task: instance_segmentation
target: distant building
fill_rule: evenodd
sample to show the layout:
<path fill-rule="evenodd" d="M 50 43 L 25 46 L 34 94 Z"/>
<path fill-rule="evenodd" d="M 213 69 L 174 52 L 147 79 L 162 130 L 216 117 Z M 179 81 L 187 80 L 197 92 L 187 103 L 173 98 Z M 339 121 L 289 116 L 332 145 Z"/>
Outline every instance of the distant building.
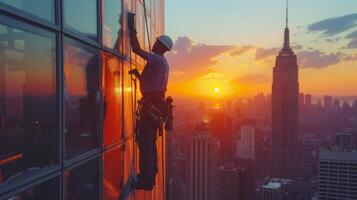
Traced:
<path fill-rule="evenodd" d="M 299 93 L 299 109 L 302 110 L 305 106 L 305 98 L 303 97 L 305 97 L 303 93 Z"/>
<path fill-rule="evenodd" d="M 218 199 L 225 200 L 235 200 L 239 199 L 240 191 L 244 185 L 240 185 L 241 173 L 241 172 L 245 170 L 242 168 L 238 168 L 233 165 L 223 165 L 225 166 L 220 166 L 218 170 L 219 178 L 219 184 L 218 189 L 219 187 L 218 195 Z"/>
<path fill-rule="evenodd" d="M 340 106 L 340 101 L 337 99 L 335 99 L 334 102 L 334 109 L 338 109 L 336 110 L 340 109 L 341 105 Z"/>
<path fill-rule="evenodd" d="M 177 177 L 173 177 L 175 178 L 168 178 L 167 181 L 167 186 L 166 191 L 167 199 L 172 200 L 184 200 L 185 189 L 185 185 L 182 179 L 183 178 Z"/>
<path fill-rule="evenodd" d="M 291 178 L 295 176 L 297 171 L 298 147 L 298 98 L 299 92 L 298 71 L 297 58 L 290 46 L 288 23 L 286 26 L 284 34 L 284 43 L 283 47 L 276 58 L 275 66 L 273 70 L 272 97 L 272 157 L 271 161 L 272 167 L 272 174 L 274 177 Z"/>
<path fill-rule="evenodd" d="M 333 100 L 331 96 L 326 96 L 328 95 L 324 96 L 324 108 L 330 110 L 331 109 L 333 104 Z"/>
<path fill-rule="evenodd" d="M 357 152 L 345 152 L 337 150 L 333 150 L 321 149 L 319 156 L 319 186 L 318 190 L 319 196 L 319 200 L 331 199 L 336 200 L 348 200 L 357 199 Z"/>
<path fill-rule="evenodd" d="M 217 199 L 217 171 L 218 143 L 216 139 L 211 136 L 209 130 L 198 130 L 192 138 L 189 145 L 189 154 L 190 152 L 188 171 L 187 177 L 188 189 L 188 200 L 213 200 Z"/>
<path fill-rule="evenodd" d="M 271 179 L 270 179 L 268 183 L 262 186 L 263 200 L 284 200 L 286 199 L 284 194 L 286 190 L 287 186 L 291 184 L 291 180 L 287 179 L 273 178 Z"/>
<path fill-rule="evenodd" d="M 343 107 L 342 105 L 343 111 L 349 111 L 350 109 L 350 103 L 346 101 L 344 102 L 343 103 Z"/>
<path fill-rule="evenodd" d="M 357 148 L 357 136 L 351 133 L 336 133 L 336 145 L 344 151 L 349 151 L 356 150 Z"/>
<path fill-rule="evenodd" d="M 311 94 L 306 94 L 305 97 L 305 103 L 306 107 L 311 107 L 312 103 L 312 98 Z"/>
<path fill-rule="evenodd" d="M 224 109 L 220 104 L 216 104 L 209 114 L 210 121 L 211 135 L 219 141 L 221 145 L 220 152 L 220 158 L 224 158 L 224 159 L 228 160 L 233 157 L 233 143 L 234 139 L 233 128 L 233 122 L 231 117 L 227 115 L 227 114 Z"/>
<path fill-rule="evenodd" d="M 241 120 L 240 134 L 239 135 L 237 145 L 237 158 L 240 159 L 255 159 L 255 141 L 256 123 L 256 119 L 247 118 Z"/>

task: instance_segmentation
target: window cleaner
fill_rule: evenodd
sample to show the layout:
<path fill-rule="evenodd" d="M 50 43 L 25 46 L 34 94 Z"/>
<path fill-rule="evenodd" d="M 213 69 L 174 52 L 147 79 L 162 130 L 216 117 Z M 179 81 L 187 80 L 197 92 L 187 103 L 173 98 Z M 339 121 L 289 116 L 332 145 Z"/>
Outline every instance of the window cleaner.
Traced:
<path fill-rule="evenodd" d="M 164 56 L 167 51 L 171 51 L 173 44 L 172 40 L 166 35 L 159 36 L 154 44 L 151 52 L 147 52 L 141 48 L 138 40 L 137 33 L 134 24 L 136 14 L 128 13 L 128 25 L 130 33 L 130 40 L 133 52 L 135 53 L 147 61 L 141 75 L 137 69 L 131 70 L 129 73 L 136 76 L 139 80 L 142 99 L 138 101 L 139 105 L 138 116 L 136 127 L 136 139 L 139 149 L 139 173 L 133 185 L 134 189 L 151 191 L 155 184 L 155 178 L 158 171 L 157 162 L 158 162 L 156 142 L 158 131 L 160 136 L 163 131 L 163 125 L 165 122 L 165 129 L 172 129 L 172 103 L 173 101 L 171 97 L 165 98 L 165 94 L 168 80 L 169 70 L 169 66 L 167 61 Z"/>

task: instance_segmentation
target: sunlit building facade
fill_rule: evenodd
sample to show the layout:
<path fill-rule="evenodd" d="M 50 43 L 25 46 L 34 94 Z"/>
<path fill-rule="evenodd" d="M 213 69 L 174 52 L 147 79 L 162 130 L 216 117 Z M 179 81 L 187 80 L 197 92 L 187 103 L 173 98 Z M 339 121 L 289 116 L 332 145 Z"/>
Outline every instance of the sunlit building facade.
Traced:
<path fill-rule="evenodd" d="M 91 200 L 101 199 L 110 200 L 118 199 L 123 187 L 127 184 L 130 175 L 138 172 L 138 149 L 134 140 L 134 135 L 136 100 L 140 98 L 138 81 L 128 74 L 129 70 L 134 68 L 143 69 L 145 62 L 131 52 L 127 30 L 126 15 L 128 11 L 136 13 L 136 25 L 140 42 L 147 51 L 156 37 L 164 33 L 164 0 L 30 0 L 0 0 L 0 199 L 34 199 L 38 200 L 81 199 Z M 164 135 L 157 140 L 158 149 L 159 171 L 154 190 L 150 192 L 134 192 L 126 199 L 165 199 L 165 154 Z"/>

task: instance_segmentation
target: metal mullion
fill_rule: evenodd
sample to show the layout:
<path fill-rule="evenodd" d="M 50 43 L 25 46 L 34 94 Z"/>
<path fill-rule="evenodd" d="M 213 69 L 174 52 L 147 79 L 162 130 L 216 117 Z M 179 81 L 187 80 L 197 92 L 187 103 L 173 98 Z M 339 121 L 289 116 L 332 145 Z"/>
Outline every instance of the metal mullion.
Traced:
<path fill-rule="evenodd" d="M 126 60 L 127 56 L 123 55 L 125 54 L 119 53 L 119 52 L 107 47 L 103 45 L 102 50 L 107 53 L 109 53 L 116 56 L 117 58 L 122 60 Z"/>
<path fill-rule="evenodd" d="M 88 45 L 98 48 L 98 49 L 101 48 L 101 45 L 96 41 L 90 39 L 80 34 L 72 32 L 72 31 L 63 25 L 63 32 L 65 36 L 74 40 L 79 41 Z"/>
<path fill-rule="evenodd" d="M 104 66 L 102 62 L 103 62 L 103 53 L 102 48 L 103 48 L 102 27 L 102 17 L 103 15 L 102 10 L 103 12 L 102 5 L 104 0 L 96 0 L 97 2 L 97 29 L 98 41 L 100 46 L 99 55 L 99 60 L 98 64 L 100 65 L 99 68 L 99 77 L 100 83 L 99 87 L 100 97 L 99 118 L 99 144 L 101 151 L 99 157 L 99 168 L 98 166 L 99 174 L 99 198 L 103 200 L 103 158 L 104 160 L 103 153 L 104 147 L 103 140 L 104 142 L 103 135 L 104 134 L 103 127 L 103 96 L 103 68 Z"/>
<path fill-rule="evenodd" d="M 59 38 L 60 42 L 59 51 L 59 58 L 60 62 L 59 69 L 60 67 L 59 74 L 59 82 L 60 88 L 59 86 L 60 99 L 59 97 L 60 103 L 60 129 L 59 127 L 60 133 L 61 164 L 60 183 L 60 200 L 64 199 L 65 195 L 65 189 L 64 170 L 65 154 L 66 150 L 65 139 L 65 132 L 64 134 L 65 126 L 65 119 L 64 98 L 64 82 L 65 84 L 64 77 L 64 45 L 63 24 L 63 17 L 62 13 L 63 4 L 63 0 L 56 0 L 56 7 L 57 21 L 60 27 L 60 33 Z"/>
<path fill-rule="evenodd" d="M 61 172 L 63 168 L 64 157 L 65 153 L 64 146 L 65 148 L 64 141 L 65 141 L 64 134 L 64 105 L 63 101 L 64 97 L 64 91 L 63 84 L 64 86 L 63 71 L 63 41 L 63 37 L 61 33 L 57 33 L 56 39 L 57 39 L 56 51 L 56 55 L 57 59 L 56 58 L 57 67 L 56 65 L 57 79 L 57 110 L 57 117 L 58 119 L 57 124 L 58 130 L 57 128 L 58 138 L 58 148 L 59 150 L 58 154 L 59 158 L 59 164 L 61 167 Z"/>
<path fill-rule="evenodd" d="M 72 165 L 69 165 L 65 167 L 64 171 L 67 170 L 71 170 L 86 163 L 87 163 L 100 158 L 100 154 L 96 154 L 96 155 L 82 159 L 82 160 L 74 162 L 73 163 Z"/>
<path fill-rule="evenodd" d="M 77 163 L 82 163 L 84 159 L 85 160 L 91 159 L 98 156 L 101 152 L 101 150 L 97 148 L 92 150 L 91 150 L 81 154 L 75 157 L 65 161 L 64 164 L 64 168 L 69 168 Z"/>
<path fill-rule="evenodd" d="M 103 3 L 101 3 L 105 0 L 96 0 L 97 4 L 97 32 L 98 42 L 102 48 L 103 39 L 102 36 L 102 22 L 103 20 L 102 21 L 103 12 L 102 14 L 103 9 L 102 7 Z"/>

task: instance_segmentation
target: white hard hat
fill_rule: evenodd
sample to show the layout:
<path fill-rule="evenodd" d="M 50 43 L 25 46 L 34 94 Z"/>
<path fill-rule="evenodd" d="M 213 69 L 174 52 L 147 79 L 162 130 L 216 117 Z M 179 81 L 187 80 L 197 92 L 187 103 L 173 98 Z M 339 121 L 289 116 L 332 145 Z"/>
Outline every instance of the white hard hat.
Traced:
<path fill-rule="evenodd" d="M 170 52 L 173 46 L 173 42 L 169 36 L 165 35 L 162 35 L 158 37 L 157 40 L 161 42 Z"/>

